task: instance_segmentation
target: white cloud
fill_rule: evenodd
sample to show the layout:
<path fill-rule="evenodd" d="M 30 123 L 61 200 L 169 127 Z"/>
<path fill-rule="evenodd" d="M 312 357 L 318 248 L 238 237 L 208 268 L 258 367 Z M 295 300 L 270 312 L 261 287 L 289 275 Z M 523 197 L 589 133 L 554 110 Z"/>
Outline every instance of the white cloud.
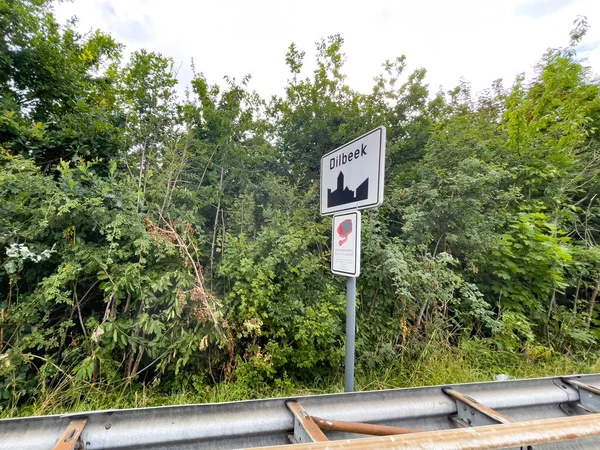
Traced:
<path fill-rule="evenodd" d="M 345 38 L 346 70 L 350 86 L 365 92 L 370 90 L 373 77 L 380 73 L 382 61 L 404 54 L 408 57 L 409 69 L 424 67 L 428 70 L 427 80 L 434 91 L 442 84 L 445 90 L 454 87 L 462 77 L 477 90 L 488 88 L 493 80 L 502 77 L 509 86 L 519 72 L 529 72 L 547 48 L 567 45 L 573 20 L 579 15 L 586 15 L 592 28 L 582 45 L 589 45 L 584 55 L 596 73 L 600 72 L 600 46 L 590 45 L 600 40 L 600 2 L 596 0 L 456 0 L 450 1 L 420 0 L 372 0 L 368 3 L 355 0 L 306 0 L 302 2 L 283 0 L 224 0 L 220 1 L 152 0 L 76 0 L 72 3 L 60 3 L 55 8 L 60 21 L 74 15 L 78 16 L 80 30 L 99 29 L 110 33 L 130 51 L 146 48 L 174 58 L 177 65 L 183 63 L 179 78 L 186 84 L 191 76 L 189 61 L 194 58 L 197 70 L 204 73 L 211 82 L 219 82 L 225 74 L 239 78 L 249 73 L 253 76 L 251 86 L 264 96 L 281 93 L 288 74 L 285 64 L 285 54 L 290 43 L 294 42 L 307 53 L 307 67 L 311 68 L 315 49 L 314 43 L 323 37 L 338 32 Z"/>

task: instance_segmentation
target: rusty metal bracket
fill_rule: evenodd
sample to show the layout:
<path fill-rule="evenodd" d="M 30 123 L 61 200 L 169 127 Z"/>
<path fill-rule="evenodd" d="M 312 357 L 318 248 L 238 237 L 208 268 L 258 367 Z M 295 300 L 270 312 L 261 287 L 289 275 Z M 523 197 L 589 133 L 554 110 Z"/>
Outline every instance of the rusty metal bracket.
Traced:
<path fill-rule="evenodd" d="M 71 421 L 57 442 L 53 449 L 54 450 L 78 450 L 83 448 L 79 439 L 80 436 L 87 422 L 87 419 L 80 419 Z"/>
<path fill-rule="evenodd" d="M 300 403 L 294 401 L 290 401 L 285 403 L 294 416 L 294 433 L 293 437 L 295 442 L 299 444 L 306 443 L 323 442 L 328 440 L 324 433 L 303 408 Z"/>
<path fill-rule="evenodd" d="M 577 389 L 579 393 L 579 400 L 581 405 L 587 410 L 594 413 L 600 413 L 600 389 L 590 385 L 581 382 L 574 379 L 566 378 L 562 378 L 563 382 Z"/>
<path fill-rule="evenodd" d="M 479 426 L 514 423 L 514 421 L 508 417 L 494 410 L 472 398 L 451 388 L 442 388 L 443 392 L 455 400 L 457 409 L 457 418 L 456 422 L 464 426 Z"/>
<path fill-rule="evenodd" d="M 377 436 L 383 436 L 416 433 L 422 432 L 423 430 L 390 426 L 354 422 L 326 419 L 310 416 L 320 429 L 334 431 Z"/>

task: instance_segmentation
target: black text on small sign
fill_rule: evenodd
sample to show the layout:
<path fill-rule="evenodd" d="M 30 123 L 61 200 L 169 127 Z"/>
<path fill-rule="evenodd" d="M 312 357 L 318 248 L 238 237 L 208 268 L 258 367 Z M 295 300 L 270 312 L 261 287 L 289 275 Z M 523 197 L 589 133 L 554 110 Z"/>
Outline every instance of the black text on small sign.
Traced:
<path fill-rule="evenodd" d="M 350 277 L 358 277 L 360 273 L 360 257 L 361 235 L 361 213 L 357 211 L 340 214 L 333 216 L 332 227 L 332 249 L 331 268 L 333 273 Z"/>

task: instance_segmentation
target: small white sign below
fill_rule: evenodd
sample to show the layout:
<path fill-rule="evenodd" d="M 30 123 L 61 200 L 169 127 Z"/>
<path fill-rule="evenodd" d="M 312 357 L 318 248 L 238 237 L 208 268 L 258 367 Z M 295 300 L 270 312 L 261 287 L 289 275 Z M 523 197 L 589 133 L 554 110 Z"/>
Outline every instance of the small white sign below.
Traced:
<path fill-rule="evenodd" d="M 358 277 L 360 273 L 361 232 L 361 214 L 358 210 L 351 212 L 333 216 L 332 246 L 331 269 L 334 274 L 343 275 L 349 277 Z"/>
<path fill-rule="evenodd" d="M 386 139 L 386 128 L 381 126 L 336 149 L 322 157 L 321 162 L 320 211 L 322 215 L 329 215 L 342 211 L 371 208 L 379 206 L 383 200 Z"/>

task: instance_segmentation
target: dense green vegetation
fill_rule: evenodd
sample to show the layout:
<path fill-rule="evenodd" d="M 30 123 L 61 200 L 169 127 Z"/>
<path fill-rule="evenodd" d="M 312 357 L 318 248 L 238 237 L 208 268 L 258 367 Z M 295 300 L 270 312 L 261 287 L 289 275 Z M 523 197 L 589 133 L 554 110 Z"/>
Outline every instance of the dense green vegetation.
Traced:
<path fill-rule="evenodd" d="M 345 83 L 343 39 L 334 34 L 317 44 L 316 70 L 308 76 L 302 70 L 305 53 L 291 45 L 285 59 L 291 73 L 283 96 L 265 100 L 249 89 L 249 79 L 227 79 L 223 88 L 196 74 L 184 99 L 178 97 L 172 60 L 143 50 L 124 60 L 121 45 L 102 32 L 85 35 L 55 22 L 48 0 L 0 0 L 0 415 L 46 413 L 56 410 L 231 399 L 282 393 L 341 389 L 344 345 L 344 280 L 329 273 L 330 218 L 319 217 L 319 159 L 324 153 L 377 126 L 387 127 L 386 200 L 382 206 L 363 215 L 363 272 L 358 282 L 357 386 L 368 389 L 414 384 L 489 379 L 499 372 L 522 376 L 593 370 L 600 331 L 600 251 L 595 243 L 599 237 L 600 83 L 578 58 L 575 50 L 588 25 L 579 18 L 565 48 L 547 50 L 530 80 L 521 75 L 508 87 L 498 81 L 488 90 L 475 96 L 466 82 L 448 92 L 430 92 L 424 68 L 408 72 L 405 56 L 386 63 L 369 94 L 358 93 Z"/>

